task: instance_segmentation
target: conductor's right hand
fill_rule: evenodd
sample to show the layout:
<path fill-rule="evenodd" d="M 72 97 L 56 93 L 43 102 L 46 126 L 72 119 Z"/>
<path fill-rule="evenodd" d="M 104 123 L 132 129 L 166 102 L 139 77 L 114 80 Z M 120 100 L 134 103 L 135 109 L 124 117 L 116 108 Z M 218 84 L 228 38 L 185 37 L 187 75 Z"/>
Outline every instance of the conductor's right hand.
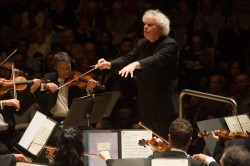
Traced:
<path fill-rule="evenodd" d="M 97 64 L 96 67 L 97 68 L 102 69 L 100 70 L 105 69 L 110 69 L 111 67 L 111 63 L 102 58 L 100 59 L 99 59 Z"/>
<path fill-rule="evenodd" d="M 46 89 L 52 92 L 54 92 L 58 90 L 58 86 L 54 83 L 46 83 L 45 86 Z"/>

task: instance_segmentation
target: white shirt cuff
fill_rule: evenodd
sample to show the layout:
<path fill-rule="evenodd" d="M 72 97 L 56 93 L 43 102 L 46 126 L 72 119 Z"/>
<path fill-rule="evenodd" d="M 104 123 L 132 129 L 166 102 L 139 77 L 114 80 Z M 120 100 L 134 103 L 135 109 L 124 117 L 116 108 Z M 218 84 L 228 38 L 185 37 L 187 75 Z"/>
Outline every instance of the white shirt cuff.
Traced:
<path fill-rule="evenodd" d="M 205 164 L 208 165 L 212 162 L 215 162 L 215 159 L 213 157 L 209 157 L 205 159 Z"/>

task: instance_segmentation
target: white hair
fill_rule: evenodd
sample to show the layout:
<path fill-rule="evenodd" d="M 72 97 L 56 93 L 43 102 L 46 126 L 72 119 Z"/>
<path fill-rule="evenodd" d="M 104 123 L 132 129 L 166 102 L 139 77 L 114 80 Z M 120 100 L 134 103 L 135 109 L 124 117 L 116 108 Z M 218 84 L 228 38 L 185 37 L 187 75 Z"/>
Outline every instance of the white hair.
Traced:
<path fill-rule="evenodd" d="M 149 10 L 145 12 L 143 16 L 142 21 L 145 22 L 145 19 L 151 18 L 149 19 L 154 19 L 156 24 L 162 29 L 162 34 L 163 36 L 167 36 L 169 34 L 170 30 L 170 21 L 167 16 L 163 14 L 160 10 L 156 9 L 158 10 Z"/>

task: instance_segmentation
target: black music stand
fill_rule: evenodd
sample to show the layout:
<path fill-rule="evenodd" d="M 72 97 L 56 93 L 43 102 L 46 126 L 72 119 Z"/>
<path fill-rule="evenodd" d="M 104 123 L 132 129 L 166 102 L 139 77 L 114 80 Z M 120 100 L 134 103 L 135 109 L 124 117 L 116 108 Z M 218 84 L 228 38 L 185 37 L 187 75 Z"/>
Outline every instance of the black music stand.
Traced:
<path fill-rule="evenodd" d="M 117 92 L 112 92 L 104 93 L 88 96 L 77 98 L 74 99 L 71 105 L 70 110 L 66 118 L 65 117 L 63 128 L 73 127 L 82 126 L 86 126 L 90 127 L 90 125 L 99 121 L 106 115 L 106 117 L 110 115 L 113 108 L 119 96 L 120 92 L 119 91 Z"/>

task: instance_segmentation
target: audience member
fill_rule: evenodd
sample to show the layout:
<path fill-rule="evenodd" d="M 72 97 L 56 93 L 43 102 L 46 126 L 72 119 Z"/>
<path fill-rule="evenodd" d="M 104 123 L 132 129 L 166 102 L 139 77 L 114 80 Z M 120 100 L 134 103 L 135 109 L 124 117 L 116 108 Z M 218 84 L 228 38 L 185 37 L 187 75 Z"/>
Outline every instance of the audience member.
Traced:
<path fill-rule="evenodd" d="M 236 80 L 238 87 L 238 93 L 234 96 L 233 97 L 236 101 L 238 105 L 238 109 L 239 113 L 250 113 L 250 80 L 248 75 L 243 73 L 239 75 L 238 75 L 236 79 Z"/>

